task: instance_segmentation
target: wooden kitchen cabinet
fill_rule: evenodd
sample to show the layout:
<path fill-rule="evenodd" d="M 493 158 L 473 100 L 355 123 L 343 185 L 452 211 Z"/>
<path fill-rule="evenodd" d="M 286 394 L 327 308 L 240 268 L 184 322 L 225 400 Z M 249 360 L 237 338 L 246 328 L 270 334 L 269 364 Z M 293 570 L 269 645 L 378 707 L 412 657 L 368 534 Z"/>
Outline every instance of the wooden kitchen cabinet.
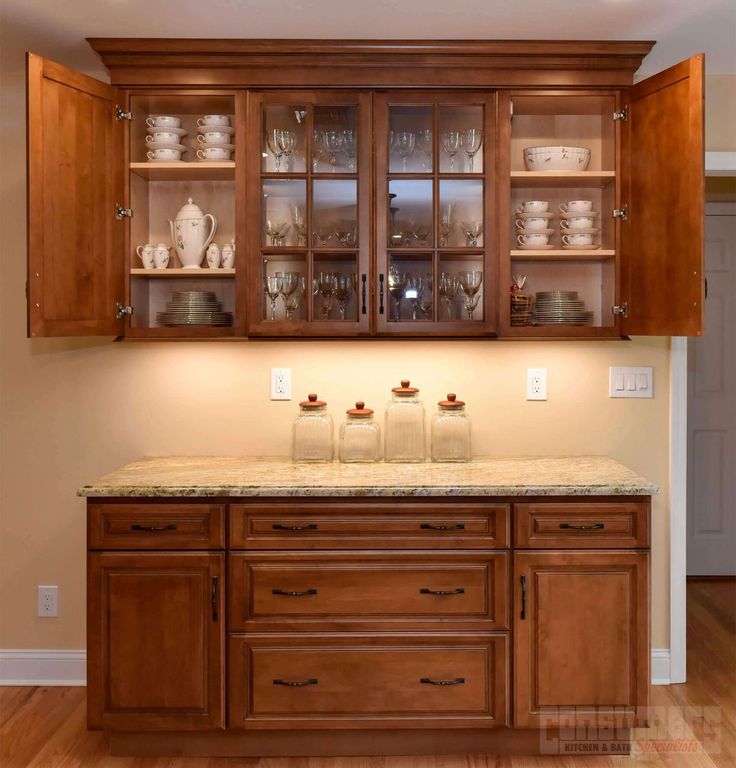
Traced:
<path fill-rule="evenodd" d="M 342 337 L 396 336 L 518 338 L 618 338 L 624 335 L 699 335 L 703 328 L 703 59 L 702 54 L 632 86 L 632 78 L 650 43 L 521 43 L 517 42 L 381 43 L 258 41 L 91 41 L 111 71 L 111 86 L 30 54 L 28 60 L 29 335 L 111 335 L 133 338 Z M 189 198 L 218 219 L 217 243 L 236 241 L 236 261 L 231 270 L 181 270 L 174 253 L 166 270 L 142 270 L 135 249 L 144 242 L 171 244 L 168 222 Z M 548 199 L 553 212 L 567 199 L 592 199 L 599 215 L 593 247 L 564 250 L 555 217 L 551 249 L 519 248 L 514 209 L 524 199 Z M 512 275 L 525 275 L 527 292 L 575 290 L 593 316 L 590 325 L 520 325 L 509 309 Z M 177 291 L 212 290 L 233 322 L 228 326 L 163 327 L 158 316 Z M 145 117 L 152 113 L 175 114 L 188 132 L 183 163 L 149 163 L 145 156 Z M 198 162 L 195 157 L 196 118 L 206 113 L 229 114 L 234 131 L 234 161 Z M 591 163 L 584 172 L 530 172 L 523 163 L 524 146 L 581 145 L 591 149 Z M 446 136 L 470 130 L 482 137 L 475 153 L 447 143 Z M 460 273 L 474 273 L 478 289 L 451 288 Z M 276 130 L 294 143 L 283 149 L 268 145 Z"/>

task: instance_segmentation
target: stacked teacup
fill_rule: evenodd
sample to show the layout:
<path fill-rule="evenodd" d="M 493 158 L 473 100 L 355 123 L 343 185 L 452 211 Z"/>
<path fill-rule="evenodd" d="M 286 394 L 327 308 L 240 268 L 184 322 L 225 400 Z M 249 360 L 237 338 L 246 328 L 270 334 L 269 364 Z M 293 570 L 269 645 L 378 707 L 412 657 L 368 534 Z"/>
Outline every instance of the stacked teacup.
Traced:
<path fill-rule="evenodd" d="M 595 227 L 596 220 L 599 216 L 598 212 L 593 211 L 593 200 L 572 200 L 561 204 L 559 208 L 561 220 L 560 225 L 562 248 L 568 250 L 585 250 L 596 249 L 601 246 L 595 243 L 595 238 L 600 232 L 600 228 Z"/>
<path fill-rule="evenodd" d="M 205 115 L 197 120 L 198 134 L 196 143 L 198 147 L 196 153 L 197 159 L 204 162 L 223 161 L 230 161 L 234 147 L 233 141 L 234 137 L 234 129 L 231 125 L 231 118 L 227 115 L 210 114 L 212 115 Z"/>
<path fill-rule="evenodd" d="M 517 241 L 519 249 L 526 250 L 553 249 L 553 245 L 549 244 L 549 239 L 553 231 L 549 226 L 550 220 L 554 215 L 548 211 L 549 201 L 537 200 L 530 200 L 521 202 L 516 208 L 516 219 Z"/>
<path fill-rule="evenodd" d="M 181 128 L 181 119 L 175 116 L 167 115 L 151 115 L 145 120 L 148 134 L 146 137 L 147 159 L 152 162 L 181 162 L 181 157 L 186 148 L 181 142 L 187 131 Z"/>

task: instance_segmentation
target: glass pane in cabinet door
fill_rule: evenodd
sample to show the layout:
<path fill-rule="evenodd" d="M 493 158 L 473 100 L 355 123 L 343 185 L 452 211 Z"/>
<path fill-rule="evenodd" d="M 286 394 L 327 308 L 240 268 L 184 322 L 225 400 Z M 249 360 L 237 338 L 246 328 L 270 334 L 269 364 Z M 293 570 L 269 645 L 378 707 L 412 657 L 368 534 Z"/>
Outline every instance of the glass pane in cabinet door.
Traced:
<path fill-rule="evenodd" d="M 433 262 L 432 253 L 394 254 L 389 254 L 389 263 L 386 287 L 388 298 L 388 314 L 390 322 L 423 321 L 432 321 L 435 315 Z"/>
<path fill-rule="evenodd" d="M 486 287 L 486 277 L 483 267 L 483 259 L 481 255 L 476 256 L 460 253 L 446 253 L 441 256 L 439 262 L 438 280 L 439 321 L 479 321 L 484 319 L 483 304 L 483 297 Z"/>
<path fill-rule="evenodd" d="M 313 119 L 312 150 L 312 173 L 357 173 L 358 142 L 357 111 L 356 106 L 323 106 L 314 108 Z"/>
<path fill-rule="evenodd" d="M 306 110 L 305 106 L 279 105 L 266 105 L 263 112 L 262 161 L 262 171 L 270 173 L 306 173 Z"/>
<path fill-rule="evenodd" d="M 393 180 L 389 181 L 389 203 L 388 244 L 391 248 L 408 247 L 431 247 L 434 239 L 433 210 L 433 180 Z"/>
<path fill-rule="evenodd" d="M 312 234 L 312 244 L 314 248 L 354 248 L 358 245 L 357 212 L 357 180 L 333 180 L 317 180 L 313 181 Z"/>
<path fill-rule="evenodd" d="M 389 161 L 388 165 L 390 173 L 431 173 L 433 169 L 433 151 L 432 106 L 390 106 L 388 143 Z"/>
<path fill-rule="evenodd" d="M 485 140 L 484 131 L 483 106 L 463 106 L 447 105 L 440 107 L 439 125 L 440 139 L 440 165 L 439 169 L 441 173 L 482 173 L 484 169 L 484 156 L 483 147 Z"/>
<path fill-rule="evenodd" d="M 313 279 L 312 288 L 314 321 L 347 321 L 356 322 L 359 318 L 359 308 L 363 302 L 361 277 L 358 273 L 357 254 L 319 254 L 315 253 L 313 257 Z"/>
<path fill-rule="evenodd" d="M 440 247 L 482 247 L 484 243 L 483 190 L 483 181 L 479 179 L 444 179 L 440 181 L 439 220 Z"/>
<path fill-rule="evenodd" d="M 306 181 L 301 179 L 263 180 L 262 191 L 263 198 L 262 221 L 262 244 L 268 247 L 306 247 Z"/>
<path fill-rule="evenodd" d="M 309 295 L 307 288 L 308 273 L 305 255 L 283 253 L 276 255 L 267 255 L 263 257 L 263 304 L 262 315 L 264 320 L 284 321 L 282 320 L 297 321 L 307 319 L 307 303 Z"/>

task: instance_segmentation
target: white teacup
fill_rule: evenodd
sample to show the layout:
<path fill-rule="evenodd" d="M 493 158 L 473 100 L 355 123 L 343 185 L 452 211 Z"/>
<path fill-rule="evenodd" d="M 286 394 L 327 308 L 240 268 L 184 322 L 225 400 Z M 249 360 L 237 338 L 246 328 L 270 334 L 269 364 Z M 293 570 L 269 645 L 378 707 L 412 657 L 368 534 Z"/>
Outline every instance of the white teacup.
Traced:
<path fill-rule="evenodd" d="M 525 201 L 516 207 L 516 213 L 540 213 L 547 212 L 549 204 L 548 201 L 534 200 L 529 201 Z"/>
<path fill-rule="evenodd" d="M 155 248 L 154 253 L 154 261 L 156 269 L 166 269 L 168 265 L 170 256 L 170 247 L 163 243 L 159 243 Z"/>
<path fill-rule="evenodd" d="M 164 131 L 155 131 L 155 132 L 146 136 L 145 143 L 160 143 L 179 144 L 179 138 L 178 134 Z"/>
<path fill-rule="evenodd" d="M 154 246 L 147 242 L 146 244 L 137 246 L 136 252 L 142 263 L 145 269 L 152 269 L 154 266 Z"/>
<path fill-rule="evenodd" d="M 592 228 L 594 224 L 594 218 L 592 217 L 582 215 L 580 216 L 573 216 L 561 221 L 560 224 L 561 229 L 565 230 L 588 229 Z"/>
<path fill-rule="evenodd" d="M 535 233 L 531 233 L 527 234 L 521 234 L 516 237 L 519 245 L 535 247 L 544 246 L 548 244 L 549 238 L 549 234 Z"/>
<path fill-rule="evenodd" d="M 206 258 L 209 268 L 216 269 L 220 267 L 221 263 L 221 252 L 219 246 L 215 243 L 211 243 L 206 250 Z"/>
<path fill-rule="evenodd" d="M 230 127 L 230 117 L 226 115 L 206 115 L 196 121 L 199 127 L 220 126 Z"/>
<path fill-rule="evenodd" d="M 562 240 L 565 245 L 578 246 L 589 246 L 593 244 L 593 235 L 588 233 L 579 233 L 575 234 L 562 234 Z"/>
<path fill-rule="evenodd" d="M 159 115 L 151 115 L 146 120 L 146 124 L 151 127 L 168 128 L 181 128 L 181 119 L 175 116 Z"/>
<path fill-rule="evenodd" d="M 226 133 L 217 131 L 206 131 L 202 134 L 198 135 L 197 139 L 200 144 L 216 144 L 229 143 L 230 135 Z"/>
<path fill-rule="evenodd" d="M 181 152 L 180 150 L 164 148 L 160 148 L 146 153 L 148 160 L 167 161 L 179 161 L 181 157 Z"/>
<path fill-rule="evenodd" d="M 530 217 L 530 218 L 516 220 L 516 229 L 523 232 L 539 232 L 548 229 L 548 220 L 545 218 Z"/>
<path fill-rule="evenodd" d="M 559 205 L 560 212 L 565 213 L 583 213 L 592 211 L 593 205 L 593 201 L 589 200 L 575 200 L 571 201 L 568 201 Z"/>
<path fill-rule="evenodd" d="M 222 250 L 222 260 L 221 265 L 223 268 L 230 269 L 234 267 L 235 245 L 234 241 L 232 241 L 223 245 Z"/>
<path fill-rule="evenodd" d="M 231 158 L 231 150 L 219 147 L 206 147 L 196 150 L 196 154 L 199 160 L 224 161 L 229 161 Z"/>

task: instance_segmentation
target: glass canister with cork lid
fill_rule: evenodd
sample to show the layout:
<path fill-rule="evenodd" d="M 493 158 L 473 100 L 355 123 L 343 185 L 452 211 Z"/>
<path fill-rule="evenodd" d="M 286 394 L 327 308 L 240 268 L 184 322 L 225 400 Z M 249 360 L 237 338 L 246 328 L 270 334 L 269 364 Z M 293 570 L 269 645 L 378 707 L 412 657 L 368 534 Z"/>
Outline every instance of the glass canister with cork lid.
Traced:
<path fill-rule="evenodd" d="M 423 404 L 418 398 L 418 389 L 410 386 L 410 380 L 401 380 L 401 386 L 392 388 L 392 398 L 387 407 L 385 418 L 385 461 L 390 462 L 423 462 L 425 458 L 425 413 Z"/>
<path fill-rule="evenodd" d="M 292 457 L 295 462 L 324 462 L 331 461 L 333 457 L 333 424 L 331 416 L 327 411 L 327 406 L 326 402 L 319 400 L 316 394 L 309 394 L 307 400 L 300 403 L 300 411 L 293 425 Z"/>
<path fill-rule="evenodd" d="M 339 435 L 339 458 L 341 462 L 349 463 L 368 462 L 375 462 L 380 460 L 380 427 L 373 419 L 374 410 L 365 407 L 365 402 L 360 401 L 355 403 L 355 408 L 346 410 L 347 420 L 341 425 Z"/>
<path fill-rule="evenodd" d="M 438 412 L 433 416 L 431 426 L 431 446 L 432 462 L 466 462 L 471 460 L 471 426 L 470 421 L 465 411 L 465 403 L 457 399 L 455 393 L 449 393 L 446 400 L 438 401 Z"/>

